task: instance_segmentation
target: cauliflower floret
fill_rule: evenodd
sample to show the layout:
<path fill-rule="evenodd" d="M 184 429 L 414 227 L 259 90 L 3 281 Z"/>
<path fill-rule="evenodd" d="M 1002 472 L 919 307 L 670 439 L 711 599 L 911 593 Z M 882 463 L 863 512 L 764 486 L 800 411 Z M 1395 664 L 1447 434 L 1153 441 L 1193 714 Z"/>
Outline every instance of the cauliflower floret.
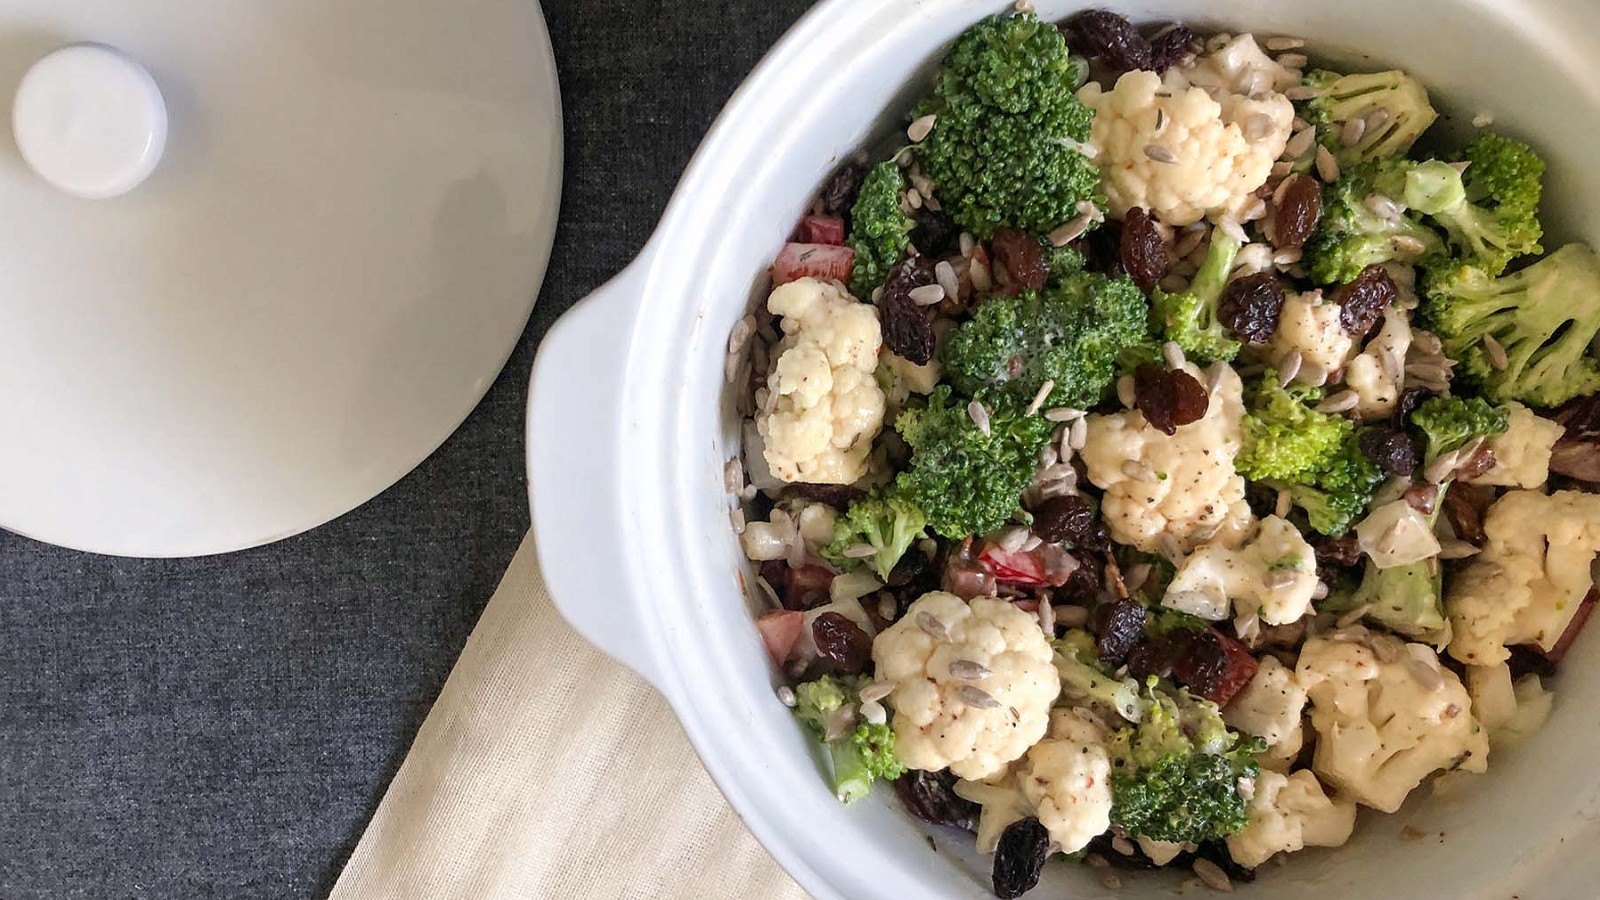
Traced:
<path fill-rule="evenodd" d="M 1363 419 L 1372 420 L 1390 415 L 1397 404 L 1404 376 L 1404 362 L 1412 341 L 1412 333 L 1406 313 L 1398 307 L 1391 305 L 1385 310 L 1383 326 L 1366 346 L 1348 365 L 1345 375 L 1345 386 L 1355 392 L 1359 400 L 1356 411 Z"/>
<path fill-rule="evenodd" d="M 1377 568 L 1385 569 L 1414 564 L 1436 556 L 1441 548 L 1428 517 L 1402 498 L 1375 506 L 1354 529 L 1361 548 L 1371 559 Z"/>
<path fill-rule="evenodd" d="M 1109 827 L 1112 798 L 1109 755 L 1105 746 L 1106 733 L 1103 727 L 1070 709 L 1056 709 L 1051 713 L 1049 735 L 1031 748 L 1016 768 L 1017 784 L 1033 811 L 1063 853 L 1076 853 Z"/>
<path fill-rule="evenodd" d="M 1200 87 L 1168 92 L 1157 74 L 1147 71 L 1132 71 L 1122 75 L 1109 93 L 1092 81 L 1080 90 L 1079 99 L 1095 110 L 1090 141 L 1103 171 L 1103 183 L 1113 213 L 1119 217 L 1132 207 L 1143 207 L 1171 226 L 1189 225 L 1205 217 L 1240 219 L 1286 146 L 1294 113 L 1292 103 L 1280 93 L 1268 93 L 1258 98 L 1225 94 L 1220 102 Z"/>
<path fill-rule="evenodd" d="M 1262 771 L 1256 779 L 1249 809 L 1249 822 L 1242 831 L 1225 839 L 1230 855 L 1240 865 L 1252 868 L 1260 865 L 1279 852 L 1295 852 L 1308 846 L 1337 847 L 1347 842 L 1353 831 L 1356 814 L 1355 803 L 1330 797 L 1310 770 L 1300 770 L 1286 776 L 1273 771 Z"/>
<path fill-rule="evenodd" d="M 1494 666 L 1467 666 L 1467 685 L 1473 704 L 1473 714 L 1488 732 L 1493 746 L 1513 746 L 1525 740 L 1544 725 L 1553 704 L 1553 694 L 1544 689 L 1539 676 L 1530 673 L 1513 683 L 1509 666 L 1503 663 Z"/>
<path fill-rule="evenodd" d="M 887 419 L 892 420 L 905 406 L 912 395 L 927 395 L 933 391 L 942 375 L 942 368 L 937 351 L 926 364 L 918 365 L 903 357 L 887 351 L 881 356 L 877 372 L 878 382 L 885 392 L 887 401 Z"/>
<path fill-rule="evenodd" d="M 1546 652 L 1553 650 L 1593 585 L 1592 565 L 1600 550 L 1600 495 L 1565 490 L 1548 495 L 1515 489 L 1505 494 L 1489 510 L 1483 523 L 1487 542 L 1483 552 L 1446 586 L 1445 606 L 1453 631 L 1449 654 L 1468 665 L 1491 666 L 1509 658 L 1508 646 L 1533 642 Z"/>
<path fill-rule="evenodd" d="M 1553 447 L 1566 431 L 1561 424 L 1539 416 L 1522 404 L 1511 400 L 1509 406 L 1508 426 L 1506 431 L 1489 439 L 1487 445 L 1495 460 L 1494 465 L 1483 474 L 1471 479 L 1474 483 L 1528 489 L 1540 488 L 1548 478 Z"/>
<path fill-rule="evenodd" d="M 1275 757 L 1282 755 L 1282 748 L 1292 746 L 1295 753 L 1302 744 L 1302 715 L 1307 699 L 1307 691 L 1296 680 L 1294 671 L 1273 656 L 1263 656 L 1255 675 L 1223 710 L 1224 721 L 1236 730 L 1262 738 L 1266 741 L 1269 754 Z"/>
<path fill-rule="evenodd" d="M 1209 54 L 1194 57 L 1178 69 L 1186 82 L 1206 89 L 1219 99 L 1226 95 L 1253 96 L 1269 92 L 1281 93 L 1301 82 L 1301 73 L 1284 66 L 1264 52 L 1250 33 L 1235 36 L 1220 48 Z"/>
<path fill-rule="evenodd" d="M 1262 520 L 1255 536 L 1236 550 L 1214 542 L 1201 547 L 1182 561 L 1168 587 L 1162 604 L 1215 621 L 1230 616 L 1230 600 L 1234 615 L 1257 615 L 1268 625 L 1286 625 L 1298 620 L 1309 611 L 1318 580 L 1314 552 L 1295 527 L 1282 517 L 1270 516 Z"/>
<path fill-rule="evenodd" d="M 1236 543 L 1247 532 L 1253 517 L 1244 498 L 1244 479 L 1235 472 L 1233 461 L 1241 446 L 1240 424 L 1244 413 L 1241 380 L 1231 368 L 1221 363 L 1222 371 L 1204 417 L 1169 436 L 1148 425 L 1136 409 L 1109 415 L 1093 415 L 1088 418 L 1086 443 L 1081 452 L 1090 480 L 1105 491 L 1102 512 L 1113 539 L 1151 553 L 1160 550 L 1162 535 L 1170 535 L 1184 553 L 1213 538 L 1227 545 Z M 1190 362 L 1184 368 L 1204 385 L 1208 376 Z"/>
<path fill-rule="evenodd" d="M 1295 677 L 1307 690 L 1311 711 L 1311 722 L 1317 738 L 1313 767 L 1317 775 L 1354 801 L 1387 812 L 1394 812 L 1427 775 L 1452 766 L 1480 773 L 1487 766 L 1488 735 L 1472 715 L 1470 696 L 1456 675 L 1440 664 L 1432 649 L 1422 644 L 1408 644 L 1358 627 L 1307 641 L 1299 658 Z"/>
<path fill-rule="evenodd" d="M 1298 351 L 1303 364 L 1315 365 L 1324 373 L 1331 373 L 1342 368 L 1353 349 L 1353 340 L 1340 322 L 1341 305 L 1324 301 L 1321 290 L 1287 295 L 1281 311 L 1278 328 L 1268 343 L 1268 359 L 1280 359 L 1290 351 Z"/>
<path fill-rule="evenodd" d="M 978 780 L 990 777 L 1021 756 L 1046 733 L 1050 707 L 1060 691 L 1059 675 L 1052 661 L 1052 649 L 1036 618 L 1001 599 L 980 596 L 969 603 L 952 594 L 932 591 L 913 603 L 902 618 L 877 636 L 872 650 L 878 678 L 895 685 L 888 699 L 893 708 L 897 755 L 910 768 L 933 771 L 948 767 L 961 778 Z M 950 672 L 953 663 L 958 663 L 964 678 Z"/>
<path fill-rule="evenodd" d="M 768 400 L 757 416 L 757 426 L 764 441 L 764 457 L 772 474 L 785 482 L 851 484 L 866 473 L 873 440 L 882 426 L 886 398 L 874 375 L 882 339 L 876 308 L 856 301 L 840 285 L 804 277 L 775 288 L 768 300 L 769 311 L 782 317 L 783 340 L 776 346 L 777 361 L 767 382 Z"/>

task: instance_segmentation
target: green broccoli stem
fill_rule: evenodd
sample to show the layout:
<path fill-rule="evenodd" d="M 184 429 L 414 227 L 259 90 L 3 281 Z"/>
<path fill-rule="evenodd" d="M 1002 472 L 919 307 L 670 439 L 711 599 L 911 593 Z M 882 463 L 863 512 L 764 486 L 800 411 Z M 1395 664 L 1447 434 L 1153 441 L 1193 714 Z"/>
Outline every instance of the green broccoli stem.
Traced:
<path fill-rule="evenodd" d="M 1214 317 L 1216 306 L 1225 288 L 1242 245 L 1238 239 L 1219 229 L 1213 229 L 1208 250 L 1188 289 L 1211 307 Z"/>
<path fill-rule="evenodd" d="M 836 797 L 845 804 L 852 803 L 869 794 L 874 778 L 865 755 L 849 733 L 837 739 L 827 743 L 833 774 L 833 781 Z"/>

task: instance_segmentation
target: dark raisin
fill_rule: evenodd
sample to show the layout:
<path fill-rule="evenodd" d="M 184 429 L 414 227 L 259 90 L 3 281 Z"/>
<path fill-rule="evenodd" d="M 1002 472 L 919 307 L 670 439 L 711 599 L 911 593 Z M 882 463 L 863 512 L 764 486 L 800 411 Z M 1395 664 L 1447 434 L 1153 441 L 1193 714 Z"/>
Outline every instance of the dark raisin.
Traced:
<path fill-rule="evenodd" d="M 837 672 L 848 675 L 859 674 L 864 670 L 871 656 L 872 641 L 857 624 L 842 614 L 830 611 L 821 614 L 814 619 L 812 627 L 813 638 L 820 655 L 832 661 Z"/>
<path fill-rule="evenodd" d="M 961 797 L 954 792 L 954 785 L 959 779 L 947 769 L 934 772 L 911 770 L 891 783 L 902 803 L 913 816 L 931 824 L 954 826 L 973 831 L 981 809 L 979 805 Z"/>
<path fill-rule="evenodd" d="M 1552 418 L 1566 428 L 1553 450 L 1549 468 L 1552 472 L 1580 481 L 1595 483 L 1600 481 L 1600 393 L 1570 401 L 1555 412 Z"/>
<path fill-rule="evenodd" d="M 1089 10 L 1076 15 L 1065 24 L 1069 44 L 1083 56 L 1097 60 L 1106 68 L 1117 74 L 1125 72 L 1150 68 L 1152 63 L 1152 48 L 1150 43 L 1127 18 L 1105 10 Z"/>
<path fill-rule="evenodd" d="M 1459 463 L 1454 473 L 1456 479 L 1463 481 L 1470 481 L 1483 475 L 1495 466 L 1497 460 L 1492 448 L 1483 445 L 1471 456 Z"/>
<path fill-rule="evenodd" d="M 911 243 L 922 256 L 937 259 L 950 255 L 957 251 L 960 230 L 946 213 L 930 209 L 925 205 L 914 210 L 912 215 L 914 226 L 910 234 Z"/>
<path fill-rule="evenodd" d="M 1333 537 L 1311 534 L 1311 541 L 1315 557 L 1319 566 L 1326 565 L 1345 567 L 1353 567 L 1361 561 L 1363 555 L 1358 538 L 1352 535 Z"/>
<path fill-rule="evenodd" d="M 1067 543 L 1076 548 L 1102 552 L 1110 548 L 1110 540 L 1108 531 L 1090 502 L 1080 495 L 1063 495 L 1047 499 L 1033 510 L 1034 522 L 1032 531 L 1045 541 L 1052 543 Z"/>
<path fill-rule="evenodd" d="M 856 200 L 863 182 L 866 171 L 866 166 L 851 163 L 842 166 L 830 177 L 819 194 L 822 210 L 825 214 L 843 217 L 847 220 Z"/>
<path fill-rule="evenodd" d="M 928 557 L 914 547 L 900 557 L 891 571 L 886 581 L 887 586 L 892 588 L 907 586 L 924 575 L 931 567 Z"/>
<path fill-rule="evenodd" d="M 1137 602 L 1125 599 L 1100 604 L 1094 611 L 1090 625 L 1096 637 L 1096 651 L 1102 662 L 1115 666 L 1122 664 L 1133 649 L 1142 641 L 1147 611 Z"/>
<path fill-rule="evenodd" d="M 1413 387 L 1402 391 L 1391 419 L 1392 427 L 1403 428 L 1410 414 L 1432 393 L 1426 389 Z"/>
<path fill-rule="evenodd" d="M 1304 175 L 1291 175 L 1274 218 L 1273 241 L 1277 249 L 1301 248 L 1316 230 L 1322 212 L 1322 196 L 1321 187 L 1315 179 Z"/>
<path fill-rule="evenodd" d="M 1444 493 L 1443 512 L 1457 538 L 1481 546 L 1486 537 L 1483 527 L 1484 516 L 1488 507 L 1495 500 L 1493 488 L 1476 486 L 1457 482 Z"/>
<path fill-rule="evenodd" d="M 1127 656 L 1128 674 L 1142 683 L 1152 676 L 1163 678 L 1170 677 L 1178 660 L 1186 654 L 1194 635 L 1188 632 L 1178 632 L 1168 637 L 1146 641 L 1135 646 Z"/>
<path fill-rule="evenodd" d="M 1202 842 L 1194 852 L 1181 862 L 1186 862 L 1191 866 L 1195 859 L 1205 859 L 1220 867 L 1232 882 L 1249 883 L 1254 882 L 1256 878 L 1255 870 L 1243 866 L 1234 861 L 1228 851 L 1225 842 L 1220 840 Z"/>
<path fill-rule="evenodd" d="M 1056 588 L 1055 594 L 1058 599 L 1070 600 L 1087 603 L 1096 599 L 1102 594 L 1104 588 L 1100 580 L 1100 568 L 1093 557 L 1083 553 L 1073 553 L 1073 558 L 1079 563 L 1063 584 Z"/>
<path fill-rule="evenodd" d="M 893 352 L 918 365 L 926 364 L 932 357 L 936 346 L 933 328 L 934 308 L 917 304 L 910 296 L 911 290 L 936 283 L 933 265 L 920 256 L 903 260 L 891 270 L 878 303 L 882 323 L 884 344 Z"/>
<path fill-rule="evenodd" d="M 1197 694 L 1221 706 L 1225 704 L 1252 679 L 1260 664 L 1244 645 L 1214 628 L 1195 634 L 1186 651 L 1173 665 L 1173 677 Z"/>
<path fill-rule="evenodd" d="M 1416 449 L 1410 437 L 1402 430 L 1390 427 L 1375 427 L 1362 431 L 1358 440 L 1361 452 L 1385 473 L 1392 476 L 1407 477 L 1412 475 L 1418 462 Z"/>
<path fill-rule="evenodd" d="M 1557 673 L 1557 665 L 1535 645 L 1518 645 L 1506 648 L 1511 653 L 1507 662 L 1513 681 L 1518 680 L 1525 675 L 1532 674 L 1545 678 L 1551 677 Z"/>
<path fill-rule="evenodd" d="M 1175 434 L 1177 428 L 1200 420 L 1206 413 L 1209 402 L 1206 391 L 1199 381 L 1184 371 L 1146 363 L 1139 366 L 1135 372 L 1135 405 L 1153 427 L 1169 435 Z"/>
<path fill-rule="evenodd" d="M 1096 854 L 1107 862 L 1111 867 L 1128 870 L 1140 871 L 1160 868 L 1154 862 L 1136 843 L 1128 848 L 1126 838 L 1120 842 L 1115 839 L 1120 836 L 1111 829 L 1093 838 L 1084 848 L 1085 852 Z M 1119 848 L 1131 849 L 1132 853 L 1125 853 Z"/>
<path fill-rule="evenodd" d="M 1409 485 L 1403 492 L 1402 497 L 1413 509 L 1425 516 L 1431 516 L 1437 506 L 1438 501 L 1439 485 L 1430 483 Z"/>
<path fill-rule="evenodd" d="M 996 261 L 1004 266 L 1014 282 L 1027 289 L 1036 291 L 1042 289 L 1048 276 L 1048 266 L 1042 245 L 1033 237 L 1017 229 L 1003 226 L 995 229 L 991 245 Z"/>
<path fill-rule="evenodd" d="M 1195 33 L 1182 24 L 1175 24 L 1158 33 L 1150 40 L 1151 54 L 1150 68 L 1157 73 L 1164 73 L 1166 69 L 1179 64 L 1193 52 L 1197 39 Z"/>
<path fill-rule="evenodd" d="M 1247 344 L 1266 344 L 1277 330 L 1284 299 L 1284 288 L 1272 272 L 1262 272 L 1235 279 L 1228 283 L 1219 302 L 1218 319 Z"/>
<path fill-rule="evenodd" d="M 1002 832 L 995 853 L 992 870 L 994 895 L 1002 900 L 1020 897 L 1037 885 L 1046 858 L 1050 849 L 1050 838 L 1047 830 L 1036 817 L 1028 817 L 1012 823 Z"/>
<path fill-rule="evenodd" d="M 853 501 L 865 495 L 862 489 L 847 485 L 797 483 L 791 483 L 784 487 L 783 496 L 787 499 L 800 499 L 823 503 L 843 512 Z"/>
<path fill-rule="evenodd" d="M 1124 218 L 1119 247 L 1119 258 L 1126 273 L 1142 290 L 1149 294 L 1167 274 L 1168 264 L 1167 249 L 1156 227 L 1155 219 L 1145 209 L 1134 207 L 1128 211 Z"/>
<path fill-rule="evenodd" d="M 1365 336 L 1377 323 L 1385 308 L 1396 300 L 1398 291 L 1390 275 L 1381 265 L 1373 264 L 1363 269 L 1354 280 L 1340 287 L 1336 295 L 1336 300 L 1340 305 L 1340 322 L 1345 331 L 1358 338 Z"/>
<path fill-rule="evenodd" d="M 1546 655 L 1553 665 L 1559 665 L 1578 635 L 1592 615 L 1597 604 L 1600 600 L 1600 589 L 1592 587 L 1579 605 L 1568 625 L 1551 649 Z"/>
<path fill-rule="evenodd" d="M 1114 220 L 1108 220 L 1099 227 L 1092 230 L 1073 245 L 1083 253 L 1088 271 L 1103 272 L 1109 279 L 1125 274 L 1120 257 L 1120 247 L 1121 223 Z"/>

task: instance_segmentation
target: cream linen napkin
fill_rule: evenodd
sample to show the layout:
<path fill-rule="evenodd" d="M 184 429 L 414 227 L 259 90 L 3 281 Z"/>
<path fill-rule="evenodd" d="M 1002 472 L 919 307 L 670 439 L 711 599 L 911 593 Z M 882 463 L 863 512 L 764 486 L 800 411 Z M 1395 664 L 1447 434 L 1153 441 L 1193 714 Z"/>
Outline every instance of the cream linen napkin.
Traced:
<path fill-rule="evenodd" d="M 588 645 L 558 615 L 542 581 L 530 536 L 526 537 L 333 891 L 332 900 L 543 898 L 802 898 L 806 896 L 755 842 L 712 784 L 663 699 L 644 682 Z"/>

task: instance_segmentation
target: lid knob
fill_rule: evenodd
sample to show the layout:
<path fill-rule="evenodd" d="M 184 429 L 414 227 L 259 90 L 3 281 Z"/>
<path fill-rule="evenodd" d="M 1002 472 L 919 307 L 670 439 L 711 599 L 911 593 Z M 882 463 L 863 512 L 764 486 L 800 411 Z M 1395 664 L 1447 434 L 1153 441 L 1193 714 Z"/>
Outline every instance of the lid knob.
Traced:
<path fill-rule="evenodd" d="M 13 111 L 14 137 L 23 158 L 40 177 L 63 191 L 83 198 L 100 199 L 121 195 L 142 183 L 155 169 L 163 153 L 167 134 L 167 112 L 160 90 L 147 70 L 122 52 L 102 44 L 82 43 L 65 46 L 41 58 L 27 71 L 17 90 Z"/>

